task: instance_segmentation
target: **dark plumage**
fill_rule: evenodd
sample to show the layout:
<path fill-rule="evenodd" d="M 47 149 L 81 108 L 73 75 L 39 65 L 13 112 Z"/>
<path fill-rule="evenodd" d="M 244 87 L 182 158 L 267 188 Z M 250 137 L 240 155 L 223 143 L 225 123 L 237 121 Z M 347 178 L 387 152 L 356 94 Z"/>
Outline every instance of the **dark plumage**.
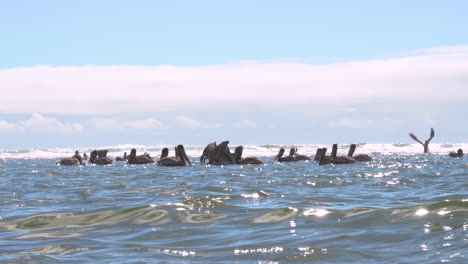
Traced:
<path fill-rule="evenodd" d="M 168 157 L 168 149 L 166 148 L 165 147 L 162 151 L 161 158 L 157 163 L 158 165 L 163 166 L 186 166 L 187 162 L 191 167 L 191 164 L 188 157 L 187 156 L 184 148 L 183 145 L 178 145 L 175 149 L 175 156 L 173 157 Z"/>
<path fill-rule="evenodd" d="M 428 153 L 429 152 L 429 148 L 428 147 L 430 142 L 433 138 L 435 136 L 435 132 L 433 128 L 431 128 L 430 136 L 429 139 L 424 142 L 424 143 L 419 140 L 415 135 L 411 133 L 409 134 L 412 139 L 416 141 L 422 145 L 423 145 L 424 149 L 424 153 Z"/>
<path fill-rule="evenodd" d="M 153 158 L 148 154 L 145 154 L 137 156 L 136 153 L 136 149 L 132 149 L 129 156 L 128 155 L 128 159 L 127 163 L 130 164 L 150 164 L 155 162 Z"/>

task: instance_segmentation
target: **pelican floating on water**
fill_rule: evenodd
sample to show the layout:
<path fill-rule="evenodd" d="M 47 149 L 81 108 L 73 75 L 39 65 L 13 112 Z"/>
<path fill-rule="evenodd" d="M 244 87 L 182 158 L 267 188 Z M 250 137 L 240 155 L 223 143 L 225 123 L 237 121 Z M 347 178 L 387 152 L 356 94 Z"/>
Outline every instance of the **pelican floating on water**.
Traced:
<path fill-rule="evenodd" d="M 95 150 L 90 153 L 89 163 L 90 163 L 98 165 L 107 165 L 112 163 L 112 161 L 111 159 L 107 157 L 108 150 Z"/>
<path fill-rule="evenodd" d="M 356 144 L 351 144 L 348 154 L 348 157 L 352 157 L 353 158 L 357 161 L 361 161 L 359 162 L 366 161 L 372 161 L 373 159 L 373 158 L 366 154 L 360 154 L 354 155 L 354 153 L 356 149 Z"/>
<path fill-rule="evenodd" d="M 263 164 L 263 163 L 259 158 L 255 157 L 250 157 L 242 158 L 243 148 L 243 146 L 237 146 L 234 152 L 234 159 L 236 164 L 244 165 L 251 164 Z"/>
<path fill-rule="evenodd" d="M 310 158 L 305 155 L 297 154 L 297 148 L 291 148 L 290 153 L 289 157 L 290 156 L 291 156 L 298 160 L 298 161 L 305 160 L 310 160 Z"/>
<path fill-rule="evenodd" d="M 236 164 L 236 163 L 232 154 L 230 151 L 229 146 L 228 148 L 229 141 L 224 141 L 219 144 L 217 146 L 215 142 L 208 144 L 204 151 L 200 160 L 201 163 L 206 163 L 207 159 L 208 160 L 208 164 L 215 165 L 229 165 Z"/>
<path fill-rule="evenodd" d="M 273 161 L 284 162 L 296 162 L 300 160 L 296 159 L 292 154 L 295 152 L 292 150 L 290 151 L 290 155 L 288 156 L 283 157 L 285 151 L 284 148 L 281 148 L 278 153 L 276 157 L 275 157 Z"/>
<path fill-rule="evenodd" d="M 337 144 L 333 144 L 331 156 L 326 157 L 328 156 L 325 155 L 327 150 L 326 148 L 321 149 L 318 154 L 318 163 L 319 165 L 332 164 L 351 164 L 356 162 L 357 161 L 353 158 L 348 156 L 337 156 L 337 152 L 338 148 Z"/>
<path fill-rule="evenodd" d="M 130 164 L 148 164 L 153 163 L 155 162 L 153 158 L 148 154 L 145 154 L 137 156 L 136 153 L 136 149 L 132 149 L 129 156 L 128 155 L 128 159 L 127 163 Z"/>
<path fill-rule="evenodd" d="M 218 145 L 214 142 L 210 143 L 206 146 L 200 159 L 200 162 L 203 164 L 207 162 L 208 164 L 215 165 L 249 164 L 264 164 L 259 158 L 255 157 L 250 157 L 242 158 L 243 146 L 237 146 L 233 155 L 228 147 L 229 141 L 223 141 Z"/>
<path fill-rule="evenodd" d="M 331 158 L 331 156 L 327 155 L 326 156 L 327 148 L 320 148 L 318 149 L 317 150 L 316 155 L 314 160 L 320 165 L 330 164 Z"/>
<path fill-rule="evenodd" d="M 175 156 L 173 157 L 168 157 L 168 150 L 169 149 L 165 148 L 162 150 L 161 159 L 156 163 L 161 166 L 185 166 L 187 162 L 190 166 L 192 166 L 187 156 L 184 148 L 183 145 L 178 145 L 175 149 Z"/>
<path fill-rule="evenodd" d="M 456 152 L 450 152 L 449 155 L 450 157 L 455 158 L 460 158 L 464 157 L 464 154 L 462 149 L 458 149 L 458 151 Z"/>
<path fill-rule="evenodd" d="M 75 152 L 75 155 L 70 158 L 64 158 L 57 162 L 57 166 L 58 165 L 74 166 L 85 165 L 80 154 L 79 153 L 77 149 Z"/>
<path fill-rule="evenodd" d="M 330 155 L 326 155 L 327 149 L 328 148 L 318 148 L 315 155 L 314 160 L 315 162 L 321 164 L 319 165 L 328 164 L 330 163 L 331 156 Z M 321 157 L 322 152 L 324 152 L 323 155 L 325 156 Z"/>
<path fill-rule="evenodd" d="M 409 134 L 412 139 L 416 141 L 422 145 L 423 145 L 424 149 L 424 153 L 428 153 L 429 152 L 429 148 L 428 147 L 430 142 L 435 135 L 435 132 L 433 128 L 431 128 L 430 136 L 428 140 L 427 140 L 423 143 L 413 134 L 411 133 Z"/>
<path fill-rule="evenodd" d="M 215 147 L 211 153 L 211 160 L 210 158 L 209 164 L 216 165 L 228 165 L 235 164 L 235 161 L 233 156 L 228 146 L 229 142 L 230 141 L 223 141 Z"/>
<path fill-rule="evenodd" d="M 354 163 L 357 161 L 353 158 L 348 156 L 337 156 L 337 152 L 338 148 L 337 144 L 333 144 L 332 148 L 331 159 L 331 163 L 336 164 L 349 164 Z"/>

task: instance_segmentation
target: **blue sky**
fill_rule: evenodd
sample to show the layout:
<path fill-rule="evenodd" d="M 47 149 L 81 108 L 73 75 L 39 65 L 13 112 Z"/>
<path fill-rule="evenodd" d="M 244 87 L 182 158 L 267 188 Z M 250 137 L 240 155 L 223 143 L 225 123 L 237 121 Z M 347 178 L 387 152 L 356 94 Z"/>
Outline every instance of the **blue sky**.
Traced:
<path fill-rule="evenodd" d="M 181 65 L 210 65 L 242 60 L 273 60 L 289 58 L 310 59 L 359 59 L 386 56 L 395 52 L 442 46 L 463 45 L 467 43 L 468 37 L 464 32 L 468 23 L 464 10 L 468 9 L 467 1 L 265 1 L 105 1 L 4 1 L 0 10 L 0 30 L 3 40 L 0 44 L 1 68 L 41 64 L 64 65 L 158 65 L 162 64 Z"/>
<path fill-rule="evenodd" d="M 202 144 L 227 138 L 242 144 L 361 142 L 410 142 L 407 133 L 411 131 L 425 135 L 431 126 L 435 126 L 439 142 L 467 142 L 468 126 L 459 121 L 459 117 L 467 114 L 468 91 L 468 34 L 464 33 L 468 27 L 468 1 L 458 1 L 25 1 L 3 1 L 0 7 L 0 86 L 3 94 L 0 100 L 0 135 L 8 139 L 0 142 L 0 150 L 39 147 L 105 145 L 130 143 L 143 144 Z"/>

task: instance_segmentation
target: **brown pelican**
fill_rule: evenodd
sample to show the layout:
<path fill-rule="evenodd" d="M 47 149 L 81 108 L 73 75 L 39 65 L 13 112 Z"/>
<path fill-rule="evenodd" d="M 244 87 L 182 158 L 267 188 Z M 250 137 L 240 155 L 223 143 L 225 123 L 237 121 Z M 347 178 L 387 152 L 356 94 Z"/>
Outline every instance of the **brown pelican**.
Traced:
<path fill-rule="evenodd" d="M 327 148 L 323 148 L 321 152 L 319 154 L 318 160 L 319 165 L 330 164 L 330 163 L 335 164 L 349 164 L 357 162 L 354 158 L 346 156 L 337 156 L 337 152 L 338 148 L 337 144 L 333 144 L 331 156 L 328 159 L 325 154 L 326 154 Z"/>
<path fill-rule="evenodd" d="M 63 165 L 74 166 L 85 165 L 82 160 L 82 158 L 78 151 L 75 151 L 75 155 L 70 158 L 66 158 L 62 159 L 56 163 L 58 164 L 56 165 Z"/>
<path fill-rule="evenodd" d="M 213 143 L 209 143 L 205 148 L 200 159 L 200 163 L 204 164 L 206 161 L 207 160 L 209 161 L 212 156 L 213 151 L 216 147 L 217 146 L 216 142 L 211 142 Z"/>
<path fill-rule="evenodd" d="M 369 155 L 365 154 L 358 154 L 353 156 L 354 153 L 356 148 L 356 144 L 351 144 L 348 154 L 348 157 L 352 157 L 353 158 L 357 161 L 372 161 L 373 159 Z"/>
<path fill-rule="evenodd" d="M 250 157 L 242 158 L 243 148 L 243 146 L 237 146 L 234 152 L 234 159 L 236 164 L 244 165 L 251 164 L 263 164 L 263 163 L 259 158 L 255 157 Z"/>
<path fill-rule="evenodd" d="M 235 161 L 233 156 L 228 146 L 229 142 L 230 141 L 223 141 L 218 145 L 210 152 L 211 156 L 210 161 L 209 159 L 209 164 L 216 165 L 228 165 L 235 164 Z"/>
<path fill-rule="evenodd" d="M 205 163 L 207 159 L 208 160 L 208 164 L 215 165 L 228 165 L 235 164 L 235 161 L 233 156 L 228 146 L 229 142 L 230 141 L 223 141 L 218 145 L 217 146 L 215 142 L 208 144 L 204 151 L 200 160 L 201 163 Z"/>
<path fill-rule="evenodd" d="M 324 152 L 324 157 L 322 159 L 322 164 L 319 165 L 321 165 L 330 163 L 331 156 L 330 155 L 326 155 L 327 149 L 328 148 L 318 148 L 315 155 L 314 160 L 317 163 L 321 162 L 320 161 L 322 152 Z M 329 163 L 326 163 L 327 162 Z"/>
<path fill-rule="evenodd" d="M 316 162 L 319 161 L 319 154 L 321 153 L 322 149 L 323 148 L 318 148 L 316 151 L 316 153 L 314 157 L 314 161 Z"/>
<path fill-rule="evenodd" d="M 423 145 L 424 149 L 424 153 L 428 153 L 429 150 L 428 145 L 429 147 L 429 143 L 435 135 L 434 129 L 432 128 L 431 127 L 430 138 L 423 143 L 413 134 L 411 133 L 409 134 L 411 138 L 418 142 L 419 143 Z"/>
<path fill-rule="evenodd" d="M 148 154 L 144 154 L 142 155 L 136 156 L 136 149 L 132 149 L 129 156 L 128 155 L 128 159 L 127 163 L 130 164 L 148 164 L 153 163 L 155 162 L 152 157 Z"/>
<path fill-rule="evenodd" d="M 303 155 L 297 154 L 297 148 L 291 148 L 290 153 L 289 157 L 290 156 L 294 156 L 293 157 L 300 161 L 301 160 L 310 160 L 310 158 L 305 155 Z"/>
<path fill-rule="evenodd" d="M 354 158 L 346 156 L 337 156 L 337 152 L 338 148 L 337 144 L 333 144 L 332 148 L 331 159 L 331 163 L 336 164 L 346 164 L 355 163 L 356 161 Z"/>
<path fill-rule="evenodd" d="M 124 152 L 124 156 L 122 157 L 118 157 L 117 156 L 116 161 L 124 161 L 128 159 L 127 154 L 127 152 Z"/>
<path fill-rule="evenodd" d="M 183 145 L 178 145 L 175 149 L 175 157 L 167 157 L 168 155 L 168 149 L 166 148 L 165 147 L 162 151 L 161 158 L 157 163 L 158 165 L 163 166 L 185 166 L 187 162 L 191 167 L 191 164 L 188 157 L 187 156 L 184 148 Z"/>
<path fill-rule="evenodd" d="M 278 153 L 276 157 L 275 157 L 273 161 L 284 162 L 293 162 L 300 161 L 293 156 L 291 156 L 291 155 L 283 157 L 285 151 L 284 148 L 281 148 Z M 293 151 L 289 151 L 291 152 L 289 153 L 293 152 L 294 153 Z"/>
<path fill-rule="evenodd" d="M 98 165 L 107 165 L 112 163 L 112 160 L 107 157 L 107 154 L 108 150 L 95 150 L 90 153 L 90 157 L 89 162 L 90 163 Z"/>
<path fill-rule="evenodd" d="M 315 157 L 316 163 L 318 163 L 320 165 L 330 164 L 331 162 L 331 156 L 327 155 L 326 156 L 327 148 L 318 148 L 316 154 L 316 159 Z"/>
<path fill-rule="evenodd" d="M 462 149 L 458 149 L 458 151 L 456 152 L 450 152 L 449 155 L 450 157 L 455 158 L 461 158 L 465 155 L 464 154 Z"/>

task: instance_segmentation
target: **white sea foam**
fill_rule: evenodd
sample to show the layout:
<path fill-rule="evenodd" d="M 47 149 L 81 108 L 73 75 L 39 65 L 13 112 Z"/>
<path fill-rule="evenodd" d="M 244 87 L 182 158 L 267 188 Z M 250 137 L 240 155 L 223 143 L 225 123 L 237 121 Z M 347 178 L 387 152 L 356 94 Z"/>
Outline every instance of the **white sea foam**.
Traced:
<path fill-rule="evenodd" d="M 357 145 L 356 154 L 365 153 L 371 155 L 418 155 L 423 154 L 423 147 L 419 144 L 391 144 L 387 143 L 379 144 L 368 144 L 362 143 Z M 327 147 L 330 152 L 332 146 L 321 144 L 308 144 L 288 145 L 272 144 L 270 145 L 245 145 L 243 155 L 246 156 L 271 157 L 275 156 L 280 148 L 285 148 L 298 147 L 298 153 L 310 156 L 315 155 L 317 148 Z M 34 149 L 24 150 L 4 151 L 0 150 L 0 159 L 55 159 L 73 156 L 75 149 L 70 148 L 52 148 L 48 149 Z M 82 153 L 88 153 L 95 149 L 109 149 L 108 156 L 112 158 L 123 156 L 124 151 L 128 154 L 132 148 L 136 149 L 138 153 L 148 153 L 154 157 L 160 156 L 162 148 L 169 147 L 171 156 L 174 152 L 172 146 L 153 146 L 123 144 L 112 146 L 94 146 L 77 149 Z M 430 154 L 445 155 L 460 148 L 468 152 L 468 143 L 434 143 L 430 145 Z M 185 147 L 188 157 L 200 157 L 205 146 L 199 145 L 186 145 Z M 343 144 L 339 146 L 339 154 L 345 155 L 349 148 L 349 144 Z M 233 150 L 234 144 L 231 148 Z"/>

